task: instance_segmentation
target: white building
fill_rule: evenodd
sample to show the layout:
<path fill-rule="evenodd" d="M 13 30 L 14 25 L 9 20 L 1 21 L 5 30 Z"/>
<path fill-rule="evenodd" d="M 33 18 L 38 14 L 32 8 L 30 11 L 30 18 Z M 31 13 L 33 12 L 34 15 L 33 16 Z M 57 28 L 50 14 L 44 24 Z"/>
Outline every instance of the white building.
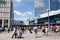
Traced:
<path fill-rule="evenodd" d="M 0 0 L 0 27 L 4 28 L 5 27 L 11 27 L 11 21 L 12 21 L 14 16 L 13 13 L 13 5 L 12 0 Z"/>

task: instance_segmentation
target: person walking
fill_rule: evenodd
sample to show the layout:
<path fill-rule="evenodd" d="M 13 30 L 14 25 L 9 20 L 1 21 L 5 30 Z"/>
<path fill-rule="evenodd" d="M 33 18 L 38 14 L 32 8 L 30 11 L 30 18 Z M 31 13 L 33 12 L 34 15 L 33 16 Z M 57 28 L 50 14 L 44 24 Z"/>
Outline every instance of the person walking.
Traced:
<path fill-rule="evenodd" d="M 10 32 L 10 28 L 8 26 L 8 34 Z"/>
<path fill-rule="evenodd" d="M 37 34 L 37 26 L 35 26 L 34 29 L 35 34 Z"/>
<path fill-rule="evenodd" d="M 53 26 L 54 32 L 56 32 L 56 25 Z"/>
<path fill-rule="evenodd" d="M 45 31 L 46 35 L 48 35 L 48 26 L 46 26 Z"/>
<path fill-rule="evenodd" d="M 43 25 L 42 28 L 43 36 L 46 32 L 45 31 L 45 27 Z"/>
<path fill-rule="evenodd" d="M 12 38 L 15 36 L 15 39 L 17 37 L 17 33 L 15 32 L 17 32 L 17 28 L 15 27 L 14 26 Z"/>
<path fill-rule="evenodd" d="M 24 27 L 21 27 L 21 28 L 23 35 L 25 30 Z"/>
<path fill-rule="evenodd" d="M 18 34 L 18 38 L 22 38 L 22 28 L 20 26 L 17 30 Z"/>
<path fill-rule="evenodd" d="M 29 27 L 29 32 L 32 33 L 32 29 L 33 28 Z"/>

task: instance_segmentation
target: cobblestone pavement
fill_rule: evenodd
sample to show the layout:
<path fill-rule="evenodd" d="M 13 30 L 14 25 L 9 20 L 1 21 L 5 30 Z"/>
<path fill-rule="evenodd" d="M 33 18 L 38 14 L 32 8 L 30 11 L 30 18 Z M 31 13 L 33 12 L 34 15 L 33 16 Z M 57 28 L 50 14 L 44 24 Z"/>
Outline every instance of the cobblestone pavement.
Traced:
<path fill-rule="evenodd" d="M 60 35 L 56 33 L 51 32 L 50 31 L 48 36 L 44 35 L 42 35 L 42 32 L 38 32 L 38 34 L 36 36 L 33 32 L 33 34 L 28 33 L 30 32 L 25 32 L 25 34 L 23 34 L 23 37 L 25 38 L 12 38 L 14 39 L 11 38 L 12 34 L 12 32 L 8 33 L 6 32 L 2 32 L 4 33 L 0 33 L 0 40 L 60 40 Z"/>

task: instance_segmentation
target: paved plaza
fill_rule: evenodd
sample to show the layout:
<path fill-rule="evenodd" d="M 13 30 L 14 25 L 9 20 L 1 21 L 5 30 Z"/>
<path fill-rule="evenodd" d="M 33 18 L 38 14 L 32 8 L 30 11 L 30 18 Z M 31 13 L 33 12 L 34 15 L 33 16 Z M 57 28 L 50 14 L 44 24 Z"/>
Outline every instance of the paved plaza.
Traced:
<path fill-rule="evenodd" d="M 33 34 L 35 33 L 31 34 L 27 31 L 26 31 L 24 35 L 23 33 L 23 37 L 25 38 L 12 38 L 14 39 L 11 38 L 12 34 L 12 32 L 9 33 L 5 32 L 0 33 L 0 40 L 60 40 L 60 35 L 56 33 L 51 32 L 50 31 L 48 36 L 44 35 L 42 35 L 42 32 L 39 32 L 38 35 Z"/>

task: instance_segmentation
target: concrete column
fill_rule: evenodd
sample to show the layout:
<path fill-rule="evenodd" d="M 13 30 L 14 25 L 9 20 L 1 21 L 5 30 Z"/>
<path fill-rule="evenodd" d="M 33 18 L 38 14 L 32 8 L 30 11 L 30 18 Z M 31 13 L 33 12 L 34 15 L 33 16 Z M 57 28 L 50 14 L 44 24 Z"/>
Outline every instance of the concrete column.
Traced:
<path fill-rule="evenodd" d="M 8 34 L 10 31 L 10 19 L 8 19 Z"/>
<path fill-rule="evenodd" d="M 2 28 L 4 28 L 4 19 L 2 19 Z"/>
<path fill-rule="evenodd" d="M 8 21 L 8 28 L 10 28 L 10 18 Z"/>

